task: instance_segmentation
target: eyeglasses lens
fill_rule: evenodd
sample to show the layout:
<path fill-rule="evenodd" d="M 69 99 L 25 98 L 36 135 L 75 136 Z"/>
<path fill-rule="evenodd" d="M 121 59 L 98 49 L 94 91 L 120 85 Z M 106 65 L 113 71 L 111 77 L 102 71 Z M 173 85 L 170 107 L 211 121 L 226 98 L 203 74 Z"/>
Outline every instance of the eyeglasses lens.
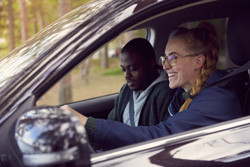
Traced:
<path fill-rule="evenodd" d="M 164 65 L 167 60 L 168 62 L 171 66 L 175 66 L 175 62 L 176 58 L 174 55 L 170 55 L 166 56 L 162 56 L 160 57 L 161 59 L 162 65 Z"/>

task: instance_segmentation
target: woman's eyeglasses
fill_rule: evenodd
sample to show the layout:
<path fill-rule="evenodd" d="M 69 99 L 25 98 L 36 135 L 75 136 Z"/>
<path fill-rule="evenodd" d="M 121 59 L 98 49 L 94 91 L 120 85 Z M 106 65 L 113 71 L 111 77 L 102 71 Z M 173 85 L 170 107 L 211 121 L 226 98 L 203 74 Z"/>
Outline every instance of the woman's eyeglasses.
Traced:
<path fill-rule="evenodd" d="M 163 56 L 160 57 L 160 61 L 161 60 L 163 66 L 165 65 L 166 61 L 170 64 L 169 65 L 173 66 L 172 67 L 176 66 L 177 60 L 177 58 L 189 57 L 193 57 L 198 55 L 200 54 L 195 54 L 182 56 L 175 53 L 172 54 Z"/>

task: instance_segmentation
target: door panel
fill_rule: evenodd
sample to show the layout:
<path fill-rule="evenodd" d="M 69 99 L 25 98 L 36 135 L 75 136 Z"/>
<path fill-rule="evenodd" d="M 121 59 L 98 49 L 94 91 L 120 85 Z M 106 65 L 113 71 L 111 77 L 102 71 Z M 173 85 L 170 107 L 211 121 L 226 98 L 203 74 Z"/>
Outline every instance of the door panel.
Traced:
<path fill-rule="evenodd" d="M 114 101 L 117 95 L 118 94 L 111 94 L 113 95 L 109 95 L 96 98 L 86 100 L 73 103 L 69 104 L 68 105 L 77 111 L 86 116 L 91 116 L 95 118 L 102 118 L 106 119 L 110 111 L 113 109 L 114 105 Z"/>

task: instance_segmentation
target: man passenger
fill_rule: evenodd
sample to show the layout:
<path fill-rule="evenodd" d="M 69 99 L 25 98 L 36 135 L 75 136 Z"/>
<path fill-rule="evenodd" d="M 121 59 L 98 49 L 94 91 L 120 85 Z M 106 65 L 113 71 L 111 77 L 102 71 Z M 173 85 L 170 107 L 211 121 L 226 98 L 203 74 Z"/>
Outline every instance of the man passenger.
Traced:
<path fill-rule="evenodd" d="M 159 122 L 166 121 L 169 116 L 168 110 L 168 106 L 172 98 L 175 91 L 169 88 L 169 83 L 168 78 L 165 71 L 159 68 L 155 60 L 156 58 L 154 50 L 150 43 L 146 39 L 140 38 L 136 38 L 127 43 L 121 50 L 121 54 L 120 65 L 124 73 L 124 76 L 127 82 L 127 83 L 123 85 L 118 96 L 115 101 L 114 109 L 109 113 L 108 119 L 125 123 L 131 126 L 149 126 L 158 124 Z"/>

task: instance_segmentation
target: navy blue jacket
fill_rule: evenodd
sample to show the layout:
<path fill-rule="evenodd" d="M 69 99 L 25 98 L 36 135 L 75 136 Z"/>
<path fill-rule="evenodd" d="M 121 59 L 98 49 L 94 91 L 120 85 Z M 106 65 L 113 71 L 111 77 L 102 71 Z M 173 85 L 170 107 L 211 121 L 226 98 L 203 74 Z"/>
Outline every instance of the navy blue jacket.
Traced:
<path fill-rule="evenodd" d="M 95 148 L 109 149 L 136 143 L 169 135 L 213 124 L 218 123 L 240 117 L 242 114 L 239 100 L 236 89 L 237 85 L 233 84 L 232 85 L 236 86 L 235 88 L 229 85 L 223 87 L 217 86 L 213 86 L 202 89 L 200 93 L 194 98 L 187 109 L 181 112 L 178 112 L 179 108 L 174 109 L 170 107 L 169 110 L 173 116 L 169 118 L 166 122 L 162 122 L 155 126 L 147 126 L 131 127 L 125 124 L 119 122 L 100 119 L 89 118 L 86 125 L 86 129 L 88 134 L 92 132 L 93 133 L 90 138 L 91 142 Z M 206 85 L 215 81 L 222 77 L 223 73 L 216 71 L 209 77 L 205 85 Z M 182 92 L 179 87 L 179 91 L 177 90 L 175 95 L 173 99 L 173 104 L 176 99 Z"/>

